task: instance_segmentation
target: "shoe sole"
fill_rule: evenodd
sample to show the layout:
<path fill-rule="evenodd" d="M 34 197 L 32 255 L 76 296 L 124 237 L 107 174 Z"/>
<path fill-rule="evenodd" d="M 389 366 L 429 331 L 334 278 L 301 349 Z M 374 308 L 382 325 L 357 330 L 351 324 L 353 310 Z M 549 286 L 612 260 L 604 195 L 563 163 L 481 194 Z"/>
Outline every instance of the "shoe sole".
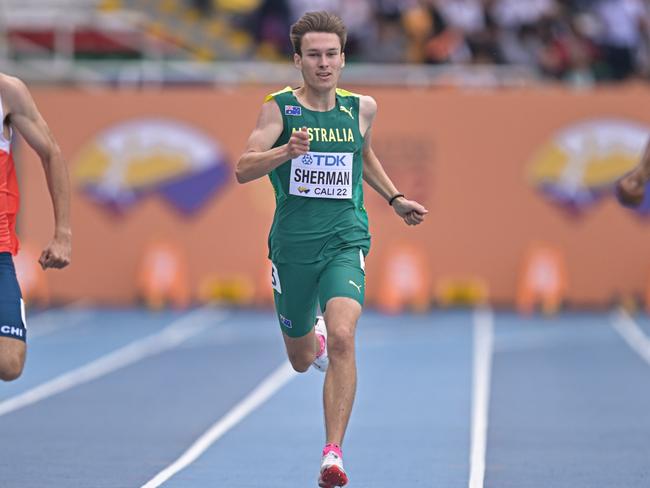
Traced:
<path fill-rule="evenodd" d="M 342 471 L 336 466 L 330 466 L 322 471 L 319 481 L 319 487 L 324 488 L 332 488 L 341 487 L 347 484 L 348 480 L 346 473 Z"/>

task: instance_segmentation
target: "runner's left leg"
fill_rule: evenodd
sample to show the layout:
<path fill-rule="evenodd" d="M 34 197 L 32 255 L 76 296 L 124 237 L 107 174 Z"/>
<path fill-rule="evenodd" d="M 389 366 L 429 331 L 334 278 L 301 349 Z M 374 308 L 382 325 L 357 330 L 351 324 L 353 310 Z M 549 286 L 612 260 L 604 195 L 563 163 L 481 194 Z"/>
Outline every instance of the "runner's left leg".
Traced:
<path fill-rule="evenodd" d="M 365 295 L 365 265 L 362 252 L 357 248 L 339 253 L 327 264 L 320 277 L 319 284 L 319 299 L 324 312 L 326 326 L 328 334 L 327 344 L 329 363 L 324 386 L 324 406 L 327 444 L 341 445 L 345 434 L 355 396 L 356 385 L 355 338 L 356 325 L 361 313 Z"/>
<path fill-rule="evenodd" d="M 317 302 L 317 281 L 320 270 L 317 264 L 284 264 L 273 264 L 273 271 L 272 282 L 274 290 L 274 298 L 279 324 L 282 330 L 288 358 L 294 369 L 298 372 L 304 372 L 309 369 L 320 349 L 320 344 L 314 332 Z"/>
<path fill-rule="evenodd" d="M 337 297 L 329 300 L 326 309 L 325 316 L 328 332 L 328 348 L 329 364 L 325 380 L 323 397 L 327 443 L 341 446 L 350 416 L 355 396 L 357 379 L 355 355 L 355 335 L 356 325 L 362 310 L 361 305 L 355 300 L 345 297 Z"/>

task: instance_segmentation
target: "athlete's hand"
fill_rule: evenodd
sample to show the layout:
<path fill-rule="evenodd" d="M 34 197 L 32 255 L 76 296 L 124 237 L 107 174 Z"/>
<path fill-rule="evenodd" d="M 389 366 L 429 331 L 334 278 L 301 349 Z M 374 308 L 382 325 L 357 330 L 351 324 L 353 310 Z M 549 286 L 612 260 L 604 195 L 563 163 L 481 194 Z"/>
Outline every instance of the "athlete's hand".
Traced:
<path fill-rule="evenodd" d="M 289 158 L 292 159 L 305 154 L 309 151 L 310 146 L 309 141 L 309 136 L 306 127 L 302 127 L 300 131 L 293 132 L 287 144 L 287 150 Z"/>
<path fill-rule="evenodd" d="M 48 268 L 54 268 L 59 269 L 63 268 L 69 264 L 71 260 L 71 238 L 68 236 L 56 236 L 43 251 L 39 259 L 39 263 L 44 270 Z"/>
<path fill-rule="evenodd" d="M 642 172 L 635 170 L 621 178 L 616 185 L 616 194 L 620 203 L 625 206 L 634 208 L 639 206 L 643 202 L 645 193 L 645 188 L 647 181 Z"/>
<path fill-rule="evenodd" d="M 416 201 L 407 200 L 405 197 L 399 197 L 394 201 L 392 205 L 395 211 L 404 221 L 408 225 L 417 225 L 423 222 L 428 210 Z"/>

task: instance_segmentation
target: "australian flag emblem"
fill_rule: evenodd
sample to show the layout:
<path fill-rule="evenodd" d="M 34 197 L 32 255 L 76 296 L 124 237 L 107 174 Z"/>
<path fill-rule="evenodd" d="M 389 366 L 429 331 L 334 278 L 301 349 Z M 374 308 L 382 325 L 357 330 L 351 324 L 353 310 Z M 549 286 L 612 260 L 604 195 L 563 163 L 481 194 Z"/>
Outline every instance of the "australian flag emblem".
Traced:
<path fill-rule="evenodd" d="M 285 105 L 284 110 L 285 108 L 285 115 L 292 116 L 301 116 L 301 107 L 299 106 Z"/>

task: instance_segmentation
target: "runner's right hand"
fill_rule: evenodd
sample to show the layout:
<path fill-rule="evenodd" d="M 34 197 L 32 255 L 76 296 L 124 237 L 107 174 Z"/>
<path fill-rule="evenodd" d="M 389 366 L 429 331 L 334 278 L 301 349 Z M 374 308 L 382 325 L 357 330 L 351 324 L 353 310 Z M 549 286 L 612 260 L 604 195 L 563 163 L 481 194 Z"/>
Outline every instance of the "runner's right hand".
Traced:
<path fill-rule="evenodd" d="M 639 207 L 644 200 L 646 181 L 641 172 L 639 171 L 633 171 L 619 180 L 616 185 L 616 194 L 620 203 L 625 206 L 632 208 Z"/>
<path fill-rule="evenodd" d="M 305 154 L 309 151 L 310 144 L 309 143 L 309 136 L 306 127 L 302 127 L 300 131 L 293 132 L 287 144 L 287 148 L 288 154 L 290 159 L 292 159 Z"/>

